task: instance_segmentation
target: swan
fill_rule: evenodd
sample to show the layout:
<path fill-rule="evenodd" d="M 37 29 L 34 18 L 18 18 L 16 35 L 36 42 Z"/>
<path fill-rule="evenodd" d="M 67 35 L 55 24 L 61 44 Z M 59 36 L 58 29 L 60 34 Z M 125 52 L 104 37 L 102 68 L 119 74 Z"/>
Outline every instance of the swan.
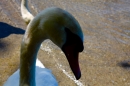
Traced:
<path fill-rule="evenodd" d="M 51 72 L 47 69 L 43 67 L 41 68 L 40 72 L 39 71 L 37 64 L 39 62 L 37 59 L 37 54 L 41 44 L 44 40 L 49 39 L 61 49 L 64 53 L 69 63 L 71 69 L 77 80 L 80 79 L 81 75 L 81 73 L 78 61 L 78 57 L 79 53 L 83 51 L 84 48 L 83 43 L 83 33 L 81 28 L 78 22 L 71 14 L 64 10 L 60 8 L 54 7 L 47 8 L 42 11 L 34 17 L 30 12 L 28 6 L 28 1 L 26 0 L 22 0 L 21 5 L 21 12 L 23 20 L 26 22 L 27 26 L 27 28 L 22 40 L 20 54 L 20 69 L 14 73 L 11 77 L 12 77 L 15 75 L 19 76 L 14 78 L 10 78 L 7 81 L 8 84 L 10 79 L 11 81 L 12 79 L 12 84 L 8 85 L 5 84 L 4 86 L 18 86 L 19 83 L 19 86 L 56 86 L 58 85 L 57 82 Z M 46 83 L 51 83 L 54 85 L 46 85 Z M 47 78 L 48 81 L 46 81 L 46 76 L 50 78 Z M 43 74 L 38 76 L 38 73 Z M 45 72 L 45 75 L 44 73 L 40 73 L 41 72 Z M 52 77 L 52 81 L 50 80 Z"/>

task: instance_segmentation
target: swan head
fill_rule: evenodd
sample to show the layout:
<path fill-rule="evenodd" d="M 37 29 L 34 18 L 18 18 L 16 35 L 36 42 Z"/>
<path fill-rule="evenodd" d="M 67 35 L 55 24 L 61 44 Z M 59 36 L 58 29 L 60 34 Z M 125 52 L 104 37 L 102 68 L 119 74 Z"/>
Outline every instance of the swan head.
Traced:
<path fill-rule="evenodd" d="M 68 28 L 64 28 L 64 29 L 63 33 L 61 30 L 61 34 L 57 35 L 57 38 L 55 35 L 51 38 L 50 38 L 52 41 L 53 42 L 58 46 L 59 46 L 64 53 L 69 63 L 70 67 L 74 74 L 77 80 L 80 79 L 81 75 L 80 67 L 79 66 L 78 57 L 79 53 L 83 51 L 84 48 L 83 43 L 83 36 L 82 32 L 79 32 L 81 31 L 75 33 L 75 31 L 70 31 L 72 30 Z"/>
<path fill-rule="evenodd" d="M 84 48 L 83 43 L 83 33 L 79 24 L 77 20 L 69 13 L 59 8 L 51 8 L 50 10 L 50 8 L 46 10 L 43 11 L 48 13 L 45 14 L 48 14 L 46 18 L 45 18 L 43 22 L 44 22 L 42 26 L 45 26 L 42 28 L 46 28 L 48 29 L 44 29 L 47 34 L 46 34 L 49 39 L 58 46 L 59 46 L 64 53 L 69 63 L 70 67 L 72 70 L 77 80 L 78 79 L 81 77 L 81 74 L 78 61 L 78 56 L 79 52 L 82 52 Z"/>
<path fill-rule="evenodd" d="M 82 52 L 84 48 L 83 43 L 83 33 L 80 26 L 78 22 L 71 14 L 66 11 L 59 8 L 48 8 L 44 10 L 39 14 L 37 15 L 29 25 L 28 28 L 31 28 L 30 31 L 26 32 L 29 33 L 33 34 L 35 32 L 34 36 L 38 36 L 38 39 L 35 40 L 44 39 L 49 39 L 55 44 L 59 47 L 61 48 L 61 49 L 64 53 L 69 63 L 70 67 L 72 70 L 77 80 L 78 79 L 81 77 L 80 67 L 79 69 L 78 56 L 79 52 Z M 33 29 L 36 28 L 37 26 L 37 29 Z"/>
<path fill-rule="evenodd" d="M 82 33 L 79 34 L 75 33 L 68 28 L 64 28 L 64 33 L 62 34 L 58 37 L 55 37 L 57 38 L 53 37 L 54 38 L 56 39 L 54 40 L 55 39 L 51 39 L 55 44 L 59 46 L 64 53 L 69 63 L 71 69 L 77 80 L 80 79 L 81 75 L 81 71 L 80 70 L 78 58 L 80 56 L 78 56 L 80 52 L 82 52 L 84 48 L 83 43 L 83 39 L 81 35 Z M 60 40 L 60 42 L 56 41 L 56 40 Z"/>

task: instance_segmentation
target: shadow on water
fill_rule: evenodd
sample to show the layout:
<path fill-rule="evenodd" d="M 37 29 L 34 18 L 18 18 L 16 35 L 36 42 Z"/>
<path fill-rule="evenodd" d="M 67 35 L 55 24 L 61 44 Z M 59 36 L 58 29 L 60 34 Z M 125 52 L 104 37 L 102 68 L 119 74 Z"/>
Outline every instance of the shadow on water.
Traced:
<path fill-rule="evenodd" d="M 125 69 L 130 69 L 130 60 L 126 61 L 124 61 L 119 63 L 119 66 L 123 67 Z"/>
<path fill-rule="evenodd" d="M 0 49 L 3 49 L 7 44 L 4 42 L 0 40 Z"/>
<path fill-rule="evenodd" d="M 14 27 L 6 23 L 2 22 L 0 22 L 0 39 L 3 38 L 7 37 L 11 34 L 24 34 L 25 32 L 26 31 L 19 28 Z M 0 48 L 3 49 L 6 45 L 7 43 L 2 40 L 0 40 Z"/>
<path fill-rule="evenodd" d="M 0 39 L 3 38 L 4 38 L 10 35 L 11 34 L 24 34 L 25 32 L 26 31 L 19 28 L 14 27 L 6 23 L 0 22 Z"/>

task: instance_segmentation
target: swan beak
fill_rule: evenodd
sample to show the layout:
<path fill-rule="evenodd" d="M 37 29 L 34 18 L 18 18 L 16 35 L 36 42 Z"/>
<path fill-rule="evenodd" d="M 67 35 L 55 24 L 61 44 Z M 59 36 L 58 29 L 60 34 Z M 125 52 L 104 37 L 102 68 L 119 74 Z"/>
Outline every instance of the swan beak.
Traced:
<path fill-rule="evenodd" d="M 69 63 L 71 69 L 75 76 L 77 80 L 80 79 L 81 75 L 80 69 L 78 61 L 78 58 L 79 52 L 75 50 L 75 46 L 66 46 L 62 49 L 66 56 Z"/>

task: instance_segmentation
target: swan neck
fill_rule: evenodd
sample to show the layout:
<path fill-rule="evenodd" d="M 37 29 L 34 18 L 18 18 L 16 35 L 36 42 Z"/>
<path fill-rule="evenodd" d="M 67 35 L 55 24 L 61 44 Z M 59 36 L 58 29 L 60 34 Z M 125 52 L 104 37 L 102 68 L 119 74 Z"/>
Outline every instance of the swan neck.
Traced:
<path fill-rule="evenodd" d="M 30 23 L 30 22 L 34 17 L 31 13 L 28 7 L 28 0 L 22 0 L 21 3 L 21 12 L 23 20 L 25 21 L 27 25 Z"/>
<path fill-rule="evenodd" d="M 42 43 L 38 43 L 30 42 L 30 44 L 26 44 L 25 42 L 22 42 L 21 48 L 20 63 L 20 86 L 36 86 L 35 83 L 35 69 L 36 65 L 35 67 L 36 62 L 36 58 L 38 51 L 40 47 L 40 44 Z"/>

